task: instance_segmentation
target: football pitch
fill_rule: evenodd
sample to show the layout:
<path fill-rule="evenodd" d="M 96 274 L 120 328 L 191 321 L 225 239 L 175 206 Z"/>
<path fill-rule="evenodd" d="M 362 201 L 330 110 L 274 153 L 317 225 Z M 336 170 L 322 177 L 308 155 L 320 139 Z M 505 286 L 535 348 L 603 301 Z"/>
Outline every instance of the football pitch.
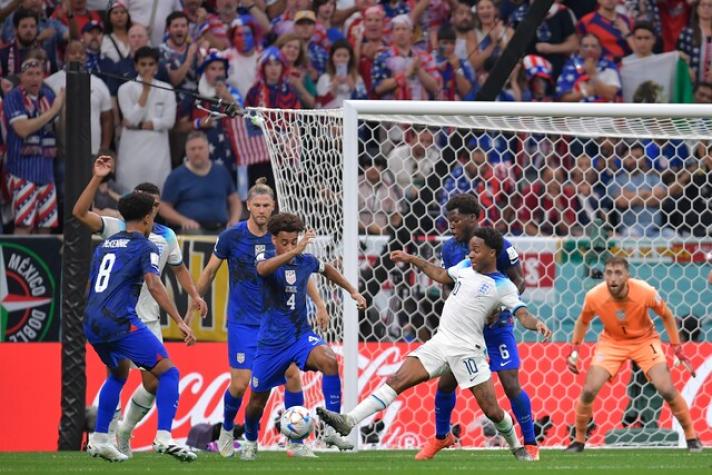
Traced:
<path fill-rule="evenodd" d="M 255 462 L 243 462 L 236 458 L 226 460 L 213 453 L 200 453 L 198 461 L 191 464 L 181 463 L 169 457 L 152 453 L 140 453 L 126 463 L 114 464 L 90 457 L 85 453 L 72 452 L 60 453 L 0 453 L 0 473 L 26 474 L 45 473 L 95 473 L 99 474 L 128 473 L 150 473 L 164 475 L 174 473 L 210 474 L 214 473 L 263 474 L 405 474 L 485 473 L 570 474 L 680 474 L 688 475 L 712 473 L 712 449 L 698 454 L 690 454 L 682 450 L 588 450 L 581 454 L 565 454 L 560 450 L 543 450 L 540 462 L 528 463 L 517 462 L 506 450 L 491 451 L 447 450 L 431 461 L 417 462 L 413 459 L 415 451 L 363 451 L 356 454 L 324 452 L 316 459 L 289 459 L 284 452 L 260 452 Z"/>

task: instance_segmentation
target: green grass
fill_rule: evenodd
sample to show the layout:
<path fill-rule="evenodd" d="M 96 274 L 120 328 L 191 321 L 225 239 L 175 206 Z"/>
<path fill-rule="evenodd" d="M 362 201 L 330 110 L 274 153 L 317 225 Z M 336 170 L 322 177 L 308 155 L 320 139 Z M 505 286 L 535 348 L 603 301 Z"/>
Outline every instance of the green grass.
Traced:
<path fill-rule="evenodd" d="M 542 450 L 541 461 L 534 463 L 519 463 L 505 450 L 486 451 L 447 450 L 431 461 L 415 463 L 413 451 L 363 451 L 355 454 L 322 453 L 318 459 L 291 459 L 281 452 L 260 452 L 256 462 L 243 462 L 236 458 L 225 460 L 215 454 L 201 453 L 198 460 L 191 464 L 183 464 L 169 457 L 152 453 L 140 453 L 126 463 L 111 464 L 79 452 L 49 453 L 0 453 L 0 473 L 32 474 L 37 473 L 151 473 L 165 475 L 174 473 L 275 474 L 429 474 L 460 473 L 477 474 L 486 473 L 567 474 L 623 474 L 630 475 L 654 473 L 687 475 L 712 473 L 712 449 L 696 455 L 680 450 L 589 450 L 577 455 L 565 454 L 560 450 Z"/>

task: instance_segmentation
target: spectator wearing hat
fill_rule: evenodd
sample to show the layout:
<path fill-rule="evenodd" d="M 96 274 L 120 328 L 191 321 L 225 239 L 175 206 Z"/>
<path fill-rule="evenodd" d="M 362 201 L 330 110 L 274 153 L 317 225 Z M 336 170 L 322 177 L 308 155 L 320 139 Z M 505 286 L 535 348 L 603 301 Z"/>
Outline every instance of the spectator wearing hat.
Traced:
<path fill-rule="evenodd" d="M 155 79 L 158 67 L 159 55 L 156 49 L 142 46 L 134 55 L 135 67 L 138 73 L 137 81 L 128 81 L 118 88 L 118 100 L 123 119 L 121 139 L 118 150 L 118 156 L 116 173 L 117 183 L 122 190 L 131 190 L 141 182 L 163 183 L 171 170 L 171 162 L 168 132 L 173 126 L 176 118 L 176 99 L 170 85 Z"/>
<path fill-rule="evenodd" d="M 477 89 L 477 83 L 475 74 L 469 62 L 459 58 L 455 52 L 455 47 L 457 36 L 455 31 L 451 25 L 444 25 L 437 31 L 437 49 L 432 53 L 443 81 L 443 86 L 438 99 L 451 101 L 460 100 L 474 100 Z"/>
<path fill-rule="evenodd" d="M 310 8 L 311 4 L 311 0 L 289 0 L 285 2 L 274 2 L 278 5 L 276 6 L 283 5 L 283 11 L 282 11 L 276 15 L 270 14 L 271 19 L 271 25 L 270 30 L 272 34 L 278 37 L 289 32 L 293 32 L 294 28 L 294 22 L 295 16 L 298 11 Z M 268 6 L 268 11 L 270 10 L 270 6 Z"/>
<path fill-rule="evenodd" d="M 97 73 L 111 68 L 109 62 L 101 57 L 101 48 L 103 37 L 103 28 L 101 23 L 97 21 L 89 21 L 82 27 L 81 41 L 85 48 L 85 54 L 86 58 L 85 67 L 88 72 L 93 73 Z"/>
<path fill-rule="evenodd" d="M 550 102 L 554 101 L 553 92 L 552 64 L 542 56 L 531 54 L 525 56 L 522 60 L 522 65 L 530 93 L 530 100 L 537 102 Z"/>
<path fill-rule="evenodd" d="M 374 93 L 382 99 L 411 100 L 426 100 L 436 97 L 442 85 L 440 74 L 431 55 L 413 47 L 413 23 L 408 15 L 399 15 L 392 19 L 393 32 L 392 42 L 389 48 L 379 54 L 374 61 L 372 72 Z"/>
<path fill-rule="evenodd" d="M 315 41 L 313 37 L 315 32 L 316 18 L 315 13 L 310 10 L 301 10 L 296 13 L 294 20 L 294 31 L 306 46 L 308 54 L 309 62 L 308 72 L 315 82 L 322 73 L 326 72 L 326 65 L 329 58 L 329 54 L 326 49 Z"/>
<path fill-rule="evenodd" d="M 353 49 L 347 40 L 338 40 L 332 46 L 326 72 L 320 76 L 317 86 L 317 102 L 320 108 L 341 108 L 345 99 L 367 99 L 366 89 L 356 67 L 356 61 Z"/>
<path fill-rule="evenodd" d="M 83 32 L 86 25 L 90 22 L 94 22 L 101 23 L 102 19 L 100 13 L 96 11 L 91 11 L 87 9 L 87 0 L 67 0 L 59 3 L 52 14 L 52 18 L 56 19 L 66 26 L 69 30 L 70 38 L 79 39 Z"/>
<path fill-rule="evenodd" d="M 279 37 L 274 45 L 280 50 L 285 66 L 285 77 L 296 93 L 302 106 L 302 107 L 310 109 L 315 107 L 316 102 L 315 98 L 317 94 L 315 82 L 309 72 L 309 66 L 308 55 L 304 41 L 295 33 L 288 33 Z"/>
<path fill-rule="evenodd" d="M 233 24 L 231 36 L 231 47 L 224 53 L 229 60 L 228 76 L 227 83 L 239 90 L 242 97 L 246 97 L 249 89 L 254 83 L 257 75 L 258 63 L 260 50 L 254 34 L 254 30 L 251 23 L 239 17 Z"/>
<path fill-rule="evenodd" d="M 566 102 L 612 102 L 620 100 L 622 91 L 620 78 L 615 63 L 608 59 L 602 57 L 601 44 L 596 36 L 589 33 L 582 37 L 580 41 L 579 53 L 572 56 L 564 66 L 562 72 L 557 81 L 556 92 L 560 100 Z"/>
<path fill-rule="evenodd" d="M 197 68 L 198 60 L 198 44 L 190 42 L 189 31 L 189 22 L 187 16 L 182 11 L 173 11 L 166 19 L 166 27 L 167 39 L 159 48 L 161 66 L 165 71 L 171 84 L 177 88 L 193 91 L 197 90 L 198 82 Z M 179 101 L 183 98 L 179 97 Z"/>
<path fill-rule="evenodd" d="M 131 53 L 128 41 L 128 32 L 132 25 L 132 21 L 125 4 L 123 0 L 117 0 L 111 4 L 105 15 L 103 26 L 104 26 L 104 34 L 101 47 L 101 55 L 113 63 L 116 63 L 123 59 L 130 57 Z"/>

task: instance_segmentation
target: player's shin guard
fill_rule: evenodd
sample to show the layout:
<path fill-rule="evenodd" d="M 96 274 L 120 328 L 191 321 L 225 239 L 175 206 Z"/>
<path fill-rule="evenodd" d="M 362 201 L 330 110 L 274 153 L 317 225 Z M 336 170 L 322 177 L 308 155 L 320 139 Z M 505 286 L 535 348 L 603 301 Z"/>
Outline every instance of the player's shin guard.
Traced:
<path fill-rule="evenodd" d="M 108 433 L 109 425 L 113 417 L 119 401 L 121 391 L 127 379 L 120 379 L 110 374 L 101 389 L 99 397 L 99 404 L 97 412 L 97 416 L 95 432 L 100 433 Z"/>
<path fill-rule="evenodd" d="M 284 397 L 284 401 L 285 409 L 296 406 L 304 406 L 304 395 L 302 391 L 294 392 L 285 389 Z"/>
<path fill-rule="evenodd" d="M 505 410 L 503 419 L 499 422 L 494 422 L 495 427 L 500 434 L 506 441 L 510 447 L 510 448 L 515 449 L 522 446 L 521 445 L 514 429 L 513 422 L 511 417 Z"/>
<path fill-rule="evenodd" d="M 446 438 L 450 431 L 451 415 L 456 403 L 456 395 L 455 391 L 449 392 L 445 392 L 437 390 L 435 397 L 435 416 L 436 438 L 441 440 Z"/>
<path fill-rule="evenodd" d="M 351 411 L 347 414 L 353 419 L 355 425 L 359 423 L 367 417 L 387 407 L 396 399 L 397 395 L 396 391 L 386 384 L 384 384 L 362 401 Z"/>
<path fill-rule="evenodd" d="M 516 398 L 510 399 L 510 403 L 515 416 L 521 428 L 525 446 L 526 445 L 536 445 L 536 440 L 534 424 L 532 415 L 530 398 L 524 390 L 521 390 L 519 394 Z"/>
<path fill-rule="evenodd" d="M 693 425 L 687 403 L 680 393 L 677 393 L 676 397 L 669 403 L 673 416 L 678 420 L 684 431 L 686 440 L 695 439 L 697 438 L 697 434 L 693 427 Z"/>
<path fill-rule="evenodd" d="M 580 400 L 578 400 L 576 404 L 575 411 L 576 416 L 575 419 L 575 441 L 583 444 L 585 442 L 588 425 L 592 416 L 592 403 L 585 403 Z"/>
<path fill-rule="evenodd" d="M 341 409 L 341 388 L 339 374 L 334 375 L 323 375 L 322 384 L 322 389 L 325 400 L 325 406 L 328 410 L 339 413 Z"/>
<path fill-rule="evenodd" d="M 224 397 L 224 411 L 223 426 L 225 430 L 230 431 L 234 430 L 234 420 L 239 409 L 242 401 L 242 397 L 236 397 L 231 394 L 228 387 L 225 392 Z"/>
<path fill-rule="evenodd" d="M 135 427 L 146 415 L 151 409 L 156 398 L 156 396 L 147 391 L 142 384 L 135 392 L 130 401 L 122 426 L 122 430 L 132 431 Z"/>
<path fill-rule="evenodd" d="M 164 431 L 170 432 L 177 408 L 179 394 L 178 390 L 179 378 L 179 373 L 176 367 L 172 367 L 158 377 L 158 387 L 156 395 L 156 401 L 158 416 L 157 430 Z"/>

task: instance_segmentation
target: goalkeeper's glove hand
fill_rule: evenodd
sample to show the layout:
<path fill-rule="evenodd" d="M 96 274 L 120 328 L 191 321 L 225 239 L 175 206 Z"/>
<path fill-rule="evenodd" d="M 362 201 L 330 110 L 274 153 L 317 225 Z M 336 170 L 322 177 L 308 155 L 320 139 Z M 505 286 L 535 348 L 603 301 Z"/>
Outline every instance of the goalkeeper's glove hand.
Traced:
<path fill-rule="evenodd" d="M 575 374 L 579 374 L 580 373 L 578 365 L 579 355 L 578 349 L 578 345 L 571 345 L 569 354 L 566 359 L 567 367 L 569 371 Z"/>
<path fill-rule="evenodd" d="M 684 354 L 682 350 L 682 346 L 679 344 L 670 344 L 674 354 L 674 366 L 677 366 L 681 364 L 685 367 L 692 376 L 693 377 L 697 376 L 695 372 L 691 362 Z"/>

